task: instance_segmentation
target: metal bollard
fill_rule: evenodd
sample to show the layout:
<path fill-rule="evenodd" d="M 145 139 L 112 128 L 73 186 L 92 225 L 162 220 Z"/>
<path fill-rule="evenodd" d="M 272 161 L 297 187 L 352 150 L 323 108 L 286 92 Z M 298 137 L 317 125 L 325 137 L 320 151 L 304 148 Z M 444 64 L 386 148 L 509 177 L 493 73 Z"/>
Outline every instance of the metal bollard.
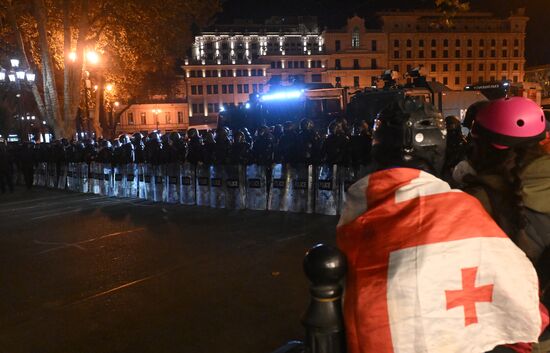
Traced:
<path fill-rule="evenodd" d="M 310 291 L 311 295 L 311 301 L 302 319 L 302 323 L 305 327 L 306 331 L 305 341 L 306 353 L 346 353 L 344 324 L 341 299 L 343 290 L 340 283 L 347 271 L 347 265 L 345 257 L 338 249 L 323 244 L 319 244 L 310 249 L 306 254 L 303 265 L 305 273 L 311 283 Z"/>

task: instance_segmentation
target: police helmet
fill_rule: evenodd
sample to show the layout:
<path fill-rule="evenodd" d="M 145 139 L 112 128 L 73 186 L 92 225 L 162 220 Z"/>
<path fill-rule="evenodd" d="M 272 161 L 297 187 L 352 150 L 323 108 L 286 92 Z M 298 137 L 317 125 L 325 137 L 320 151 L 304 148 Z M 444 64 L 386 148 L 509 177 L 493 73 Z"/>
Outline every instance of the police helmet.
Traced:
<path fill-rule="evenodd" d="M 174 131 L 170 133 L 169 138 L 171 142 L 176 143 L 181 141 L 181 135 L 179 133 Z"/>
<path fill-rule="evenodd" d="M 188 138 L 190 139 L 198 136 L 198 132 L 196 128 L 190 128 L 187 132 Z"/>
<path fill-rule="evenodd" d="M 411 167 L 425 170 L 435 175 L 440 175 L 445 161 L 446 139 L 447 133 L 443 117 L 432 104 L 410 97 L 398 99 L 382 110 L 378 115 L 374 125 L 373 147 L 372 151 L 374 160 L 379 163 L 382 167 L 397 166 Z"/>
<path fill-rule="evenodd" d="M 135 143 L 139 143 L 142 142 L 143 139 L 143 135 L 139 132 L 137 132 L 132 135 L 132 136 Z"/>
<path fill-rule="evenodd" d="M 156 131 L 154 131 L 150 133 L 148 137 L 149 137 L 149 140 L 154 141 L 160 143 L 161 141 L 161 139 L 159 133 Z"/>
<path fill-rule="evenodd" d="M 118 137 L 120 143 L 124 145 L 125 144 L 130 143 L 130 139 L 127 134 L 123 134 L 119 135 L 119 139 Z"/>

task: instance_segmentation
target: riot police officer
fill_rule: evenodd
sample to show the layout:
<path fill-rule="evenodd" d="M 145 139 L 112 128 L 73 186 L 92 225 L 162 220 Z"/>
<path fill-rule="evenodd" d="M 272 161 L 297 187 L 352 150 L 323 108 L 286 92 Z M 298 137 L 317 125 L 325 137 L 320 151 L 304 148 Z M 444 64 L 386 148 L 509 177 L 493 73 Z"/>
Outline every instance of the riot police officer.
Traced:
<path fill-rule="evenodd" d="M 234 136 L 234 143 L 230 146 L 229 161 L 232 164 L 237 164 L 246 165 L 250 159 L 250 146 L 246 139 L 245 134 L 241 131 L 237 131 Z"/>
<path fill-rule="evenodd" d="M 252 146 L 252 154 L 254 163 L 262 165 L 270 165 L 273 161 L 273 138 L 267 126 L 261 126 L 258 130 L 256 139 Z"/>
<path fill-rule="evenodd" d="M 196 164 L 203 161 L 203 147 L 201 138 L 198 133 L 198 131 L 194 128 L 189 129 L 187 134 L 188 140 L 188 146 L 187 161 L 193 164 Z"/>
<path fill-rule="evenodd" d="M 214 150 L 214 163 L 219 164 L 227 164 L 231 147 L 231 141 L 229 137 L 229 131 L 223 127 L 219 127 L 216 131 Z"/>
<path fill-rule="evenodd" d="M 161 139 L 158 132 L 154 131 L 149 134 L 149 137 L 145 145 L 145 151 L 146 161 L 154 165 L 159 165 L 162 161 L 162 148 L 163 148 L 162 144 Z"/>
<path fill-rule="evenodd" d="M 370 160 L 370 154 L 372 143 L 372 136 L 369 129 L 368 123 L 364 120 L 354 122 L 352 135 L 350 139 L 351 147 L 351 162 L 354 169 L 358 170 L 360 166 L 365 166 L 369 164 Z"/>
<path fill-rule="evenodd" d="M 118 139 L 120 146 L 114 150 L 115 160 L 117 164 L 122 165 L 133 163 L 135 162 L 134 146 L 131 142 L 129 136 L 125 134 L 121 134 Z"/>
<path fill-rule="evenodd" d="M 143 140 L 143 136 L 141 133 L 137 132 L 133 134 L 133 136 L 132 143 L 134 147 L 135 162 L 138 163 L 144 163 L 145 161 L 145 146 Z"/>
<path fill-rule="evenodd" d="M 302 119 L 300 122 L 300 131 L 297 137 L 297 161 L 301 163 L 311 164 L 313 160 L 314 145 L 317 145 L 319 142 L 319 138 L 317 134 L 315 134 L 313 121 L 309 119 Z"/>
<path fill-rule="evenodd" d="M 214 138 L 214 134 L 210 131 L 206 131 L 204 135 L 203 156 L 203 162 L 206 164 L 213 164 L 214 162 L 214 154 L 215 146 L 216 142 Z"/>
<path fill-rule="evenodd" d="M 280 159 L 279 162 L 288 163 L 293 163 L 298 162 L 298 136 L 296 132 L 295 127 L 293 123 L 289 121 L 284 123 L 284 133 L 280 139 L 278 146 L 278 155 Z"/>
<path fill-rule="evenodd" d="M 109 164 L 113 162 L 113 151 L 112 146 L 110 141 L 106 140 L 101 140 L 99 146 L 100 146 L 96 160 L 96 161 L 100 163 Z"/>
<path fill-rule="evenodd" d="M 349 159 L 350 155 L 349 151 L 350 147 L 350 141 L 345 132 L 345 126 L 341 120 L 334 120 L 329 126 L 329 134 L 323 145 L 322 153 L 324 162 L 328 164 L 333 164 L 345 166 L 349 165 Z"/>

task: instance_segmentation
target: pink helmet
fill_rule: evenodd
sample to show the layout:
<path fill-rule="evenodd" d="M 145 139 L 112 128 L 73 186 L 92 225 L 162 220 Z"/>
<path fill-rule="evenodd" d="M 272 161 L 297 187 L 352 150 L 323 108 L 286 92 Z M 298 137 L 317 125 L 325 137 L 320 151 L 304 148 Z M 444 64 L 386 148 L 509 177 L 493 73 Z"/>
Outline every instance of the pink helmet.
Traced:
<path fill-rule="evenodd" d="M 477 113 L 473 130 L 473 134 L 481 138 L 485 138 L 498 148 L 503 149 L 528 142 L 544 140 L 546 133 L 546 124 L 544 114 L 540 106 L 531 100 L 523 97 L 512 97 L 492 101 L 484 107 Z"/>

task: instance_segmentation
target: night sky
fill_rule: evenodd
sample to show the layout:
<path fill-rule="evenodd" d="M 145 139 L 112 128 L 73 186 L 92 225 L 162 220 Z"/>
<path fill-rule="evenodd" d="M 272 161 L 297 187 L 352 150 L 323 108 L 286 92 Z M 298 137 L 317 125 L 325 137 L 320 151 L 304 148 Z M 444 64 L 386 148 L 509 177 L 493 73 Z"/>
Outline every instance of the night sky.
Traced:
<path fill-rule="evenodd" d="M 322 27 L 336 28 L 341 27 L 345 24 L 346 19 L 355 13 L 367 19 L 367 27 L 374 18 L 374 12 L 379 10 L 394 9 L 434 8 L 434 0 L 276 0 L 224 0 L 223 5 L 223 11 L 218 17 L 218 22 L 223 23 L 231 22 L 234 18 L 241 18 L 252 19 L 260 21 L 271 16 L 286 16 L 313 15 L 317 16 Z M 530 20 L 528 24 L 526 57 L 528 66 L 550 63 L 550 37 L 549 30 L 550 0 L 470 0 L 472 10 L 490 11 L 500 15 L 507 16 L 511 10 L 520 7 L 525 7 Z"/>

